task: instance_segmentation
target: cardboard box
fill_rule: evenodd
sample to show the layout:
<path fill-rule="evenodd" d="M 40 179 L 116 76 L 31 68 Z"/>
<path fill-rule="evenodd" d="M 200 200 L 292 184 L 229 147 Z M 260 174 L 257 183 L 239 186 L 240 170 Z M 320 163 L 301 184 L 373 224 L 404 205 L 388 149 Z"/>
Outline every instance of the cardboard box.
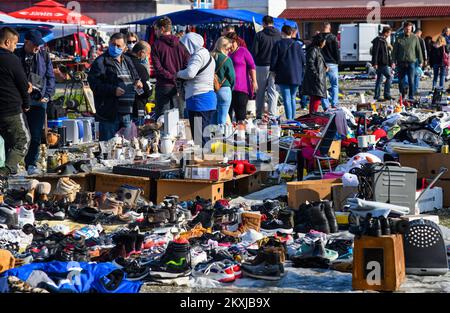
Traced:
<path fill-rule="evenodd" d="M 120 186 L 125 184 L 141 188 L 144 192 L 143 196 L 144 198 L 152 200 L 151 194 L 152 180 L 147 177 L 129 176 L 116 174 L 106 173 L 95 173 L 95 186 L 94 190 L 101 192 L 111 192 L 115 193 L 119 190 Z"/>
<path fill-rule="evenodd" d="M 225 181 L 233 179 L 233 165 L 227 166 L 221 166 L 215 165 L 217 166 L 203 165 L 194 165 L 190 166 L 187 166 L 185 172 L 185 179 L 200 180 L 221 181 Z"/>
<path fill-rule="evenodd" d="M 171 195 L 175 194 L 178 195 L 180 200 L 183 201 L 194 200 L 198 196 L 205 199 L 210 199 L 213 203 L 216 201 L 224 198 L 224 182 L 216 182 L 196 180 L 178 179 L 159 179 L 157 182 L 157 203 L 160 203 L 167 195 Z"/>
<path fill-rule="evenodd" d="M 333 184 L 341 183 L 341 179 L 327 179 L 323 180 L 311 180 L 295 182 L 287 182 L 288 200 L 288 207 L 298 211 L 299 206 L 307 201 L 311 202 L 325 199 L 330 200 L 332 199 L 332 188 Z"/>
<path fill-rule="evenodd" d="M 402 166 L 411 167 L 417 169 L 418 172 L 417 175 L 418 178 L 434 178 L 438 174 L 441 167 L 445 167 L 450 169 L 450 154 L 433 153 L 431 154 L 399 154 L 399 160 Z M 450 171 L 446 172 L 440 179 L 450 179 Z"/>
<path fill-rule="evenodd" d="M 225 195 L 227 196 L 231 195 L 244 196 L 258 191 L 264 188 L 264 183 L 267 181 L 269 174 L 268 172 L 257 172 L 251 175 L 246 174 L 235 177 L 234 179 L 225 183 Z"/>
<path fill-rule="evenodd" d="M 439 216 L 437 215 L 430 215 L 420 214 L 418 215 L 409 215 L 401 216 L 400 218 L 409 222 L 414 221 L 412 220 L 422 219 L 431 221 L 439 225 Z"/>
<path fill-rule="evenodd" d="M 341 211 L 343 210 L 348 198 L 352 198 L 356 195 L 358 191 L 358 187 L 344 187 L 343 184 L 339 183 L 340 184 L 333 184 L 332 187 L 332 198 L 335 211 Z"/>

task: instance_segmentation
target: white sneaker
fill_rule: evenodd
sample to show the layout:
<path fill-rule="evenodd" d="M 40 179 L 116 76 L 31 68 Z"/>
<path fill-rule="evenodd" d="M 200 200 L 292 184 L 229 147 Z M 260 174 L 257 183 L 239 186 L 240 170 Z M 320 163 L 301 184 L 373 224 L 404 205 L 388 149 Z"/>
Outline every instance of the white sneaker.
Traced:
<path fill-rule="evenodd" d="M 25 225 L 28 224 L 34 225 L 35 219 L 34 213 L 33 209 L 26 209 L 28 208 L 22 206 L 20 208 L 18 220 L 20 229 L 21 228 Z"/>
<path fill-rule="evenodd" d="M 193 277 L 203 277 L 221 282 L 233 282 L 236 278 L 232 266 L 229 265 L 222 262 L 214 262 L 210 264 L 202 263 L 197 265 L 192 272 Z"/>
<path fill-rule="evenodd" d="M 202 249 L 198 247 L 193 247 L 195 248 L 191 248 L 190 252 L 191 256 L 191 266 L 194 267 L 198 264 L 203 262 L 207 262 L 208 257 L 206 252 L 202 250 Z"/>

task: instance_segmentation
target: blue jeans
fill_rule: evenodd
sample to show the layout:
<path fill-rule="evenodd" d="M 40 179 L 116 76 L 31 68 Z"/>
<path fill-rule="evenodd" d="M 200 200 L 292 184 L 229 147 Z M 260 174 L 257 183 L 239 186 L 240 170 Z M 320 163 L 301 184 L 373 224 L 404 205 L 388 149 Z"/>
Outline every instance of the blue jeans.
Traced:
<path fill-rule="evenodd" d="M 25 158 L 25 163 L 27 170 L 29 165 L 35 166 L 39 156 L 39 149 L 41 142 L 42 136 L 42 132 L 45 121 L 46 110 L 43 106 L 32 105 L 29 111 L 25 113 L 31 137 L 30 143 L 27 154 Z"/>
<path fill-rule="evenodd" d="M 336 64 L 328 63 L 326 64 L 329 69 L 329 70 L 326 74 L 330 83 L 330 91 L 331 105 L 332 107 L 336 107 L 339 103 L 339 84 L 338 65 Z M 330 105 L 330 99 L 323 99 L 322 102 L 322 106 L 324 110 L 328 108 Z"/>
<path fill-rule="evenodd" d="M 405 78 L 406 76 L 408 80 L 407 80 L 409 88 L 408 92 L 408 96 L 409 100 L 414 98 L 415 84 L 414 84 L 416 69 L 416 62 L 404 62 L 398 64 L 399 87 L 399 90 L 403 97 L 404 96 L 406 95 L 406 83 Z"/>
<path fill-rule="evenodd" d="M 217 98 L 217 110 L 215 115 L 215 119 L 214 119 L 218 125 L 222 125 L 226 124 L 228 112 L 229 112 L 230 107 L 232 99 L 232 94 L 231 87 L 222 87 L 216 92 Z"/>
<path fill-rule="evenodd" d="M 374 98 L 377 99 L 381 98 L 380 97 L 381 91 L 381 84 L 384 76 L 386 79 L 384 86 L 384 98 L 390 98 L 391 96 L 391 92 L 390 92 L 392 81 L 391 68 L 388 66 L 379 66 L 377 70 L 377 78 L 375 86 L 375 94 Z"/>
<path fill-rule="evenodd" d="M 436 88 L 437 82 L 439 78 L 439 89 L 444 89 L 444 86 L 447 69 L 445 66 L 434 65 L 433 68 L 434 75 L 433 78 L 433 90 Z"/>
<path fill-rule="evenodd" d="M 287 120 L 291 120 L 295 118 L 296 112 L 296 95 L 299 87 L 298 85 L 294 85 L 280 84 L 279 86 L 283 100 L 285 111 L 285 113 Z"/>
<path fill-rule="evenodd" d="M 114 121 L 108 121 L 100 120 L 99 123 L 99 130 L 100 136 L 99 140 L 102 141 L 107 141 L 114 137 L 118 130 L 122 127 L 127 128 L 131 126 L 131 114 L 117 114 L 116 120 Z"/>
<path fill-rule="evenodd" d="M 414 94 L 416 94 L 418 92 L 420 83 L 419 68 L 420 68 L 419 65 L 418 60 L 416 63 L 416 68 L 414 80 Z"/>
<path fill-rule="evenodd" d="M 200 145 L 204 147 L 206 143 L 211 139 L 206 137 L 204 133 L 205 128 L 212 124 L 214 119 L 214 115 L 216 111 L 212 110 L 210 111 L 188 111 L 188 113 L 192 137 L 196 145 Z"/>

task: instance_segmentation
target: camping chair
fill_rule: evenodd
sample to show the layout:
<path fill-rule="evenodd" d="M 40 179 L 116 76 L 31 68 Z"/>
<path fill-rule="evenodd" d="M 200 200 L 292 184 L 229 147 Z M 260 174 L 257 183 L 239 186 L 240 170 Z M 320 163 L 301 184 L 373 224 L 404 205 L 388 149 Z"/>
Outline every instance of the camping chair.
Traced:
<path fill-rule="evenodd" d="M 336 136 L 337 132 L 337 127 L 335 121 L 335 115 L 333 114 L 330 118 L 327 124 L 324 129 L 323 134 L 320 139 L 314 150 L 313 157 L 317 162 L 320 173 L 322 179 L 323 177 L 323 171 L 321 161 L 327 161 L 330 173 L 332 170 L 331 164 L 331 160 L 336 160 L 330 156 L 329 153 L 332 144 Z"/>

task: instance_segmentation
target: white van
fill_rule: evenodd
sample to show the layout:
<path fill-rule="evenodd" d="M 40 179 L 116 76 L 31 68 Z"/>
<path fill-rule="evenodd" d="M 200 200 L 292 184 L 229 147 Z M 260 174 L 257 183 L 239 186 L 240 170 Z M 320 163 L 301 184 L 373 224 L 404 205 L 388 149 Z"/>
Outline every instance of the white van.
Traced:
<path fill-rule="evenodd" d="M 372 60 L 371 52 L 372 42 L 381 32 L 383 28 L 390 25 L 384 24 L 376 24 L 363 23 L 359 24 L 342 24 L 339 28 L 340 54 L 340 65 L 343 67 L 355 67 L 364 66 Z"/>

